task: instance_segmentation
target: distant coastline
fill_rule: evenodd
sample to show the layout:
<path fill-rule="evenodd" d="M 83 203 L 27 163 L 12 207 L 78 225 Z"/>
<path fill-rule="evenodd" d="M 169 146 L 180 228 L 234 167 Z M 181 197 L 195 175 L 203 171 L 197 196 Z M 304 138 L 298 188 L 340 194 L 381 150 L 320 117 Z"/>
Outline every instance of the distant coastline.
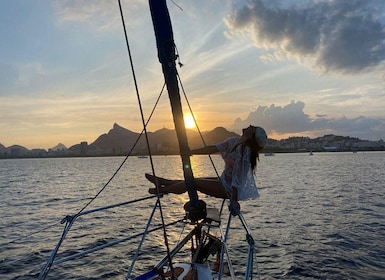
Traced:
<path fill-rule="evenodd" d="M 34 149 L 30 150 L 20 145 L 13 145 L 7 148 L 0 143 L 0 159 L 19 158 L 41 158 L 66 157 L 127 156 L 125 155 L 139 156 L 148 155 L 146 141 L 139 133 L 134 132 L 122 127 L 115 123 L 112 128 L 108 133 L 100 135 L 93 143 L 82 142 L 74 145 L 68 148 L 60 143 L 54 147 L 47 150 L 43 149 Z M 280 140 L 269 139 L 268 144 L 263 152 L 269 153 L 328 152 L 334 152 L 349 151 L 353 152 L 362 151 L 385 151 L 385 144 L 383 140 L 375 141 L 364 140 L 347 136 L 325 135 L 312 139 L 308 137 L 292 137 Z M 175 131 L 164 128 L 148 134 L 151 152 L 152 155 L 174 155 L 179 154 L 178 143 Z M 237 134 L 229 131 L 222 127 L 217 127 L 214 130 L 202 133 L 207 145 L 218 143 L 230 137 L 237 136 Z M 200 135 L 195 131 L 188 130 L 187 133 L 190 148 L 195 148 L 203 146 Z"/>

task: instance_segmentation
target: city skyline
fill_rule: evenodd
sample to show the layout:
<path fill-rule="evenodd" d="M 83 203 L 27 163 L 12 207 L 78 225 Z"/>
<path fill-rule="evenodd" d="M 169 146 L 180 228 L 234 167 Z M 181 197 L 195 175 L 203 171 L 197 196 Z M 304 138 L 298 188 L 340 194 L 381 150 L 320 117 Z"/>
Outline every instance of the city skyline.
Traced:
<path fill-rule="evenodd" d="M 327 134 L 344 135 L 375 141 L 385 138 L 385 78 L 384 74 L 385 48 L 385 3 L 381 1 L 303 1 L 299 0 L 281 1 L 213 1 L 168 1 L 180 62 L 185 65 L 178 70 L 199 127 L 203 132 L 219 126 L 240 133 L 242 127 L 252 124 L 264 127 L 271 138 L 280 139 L 290 136 L 307 136 L 312 138 Z M 0 2 L 0 14 L 4 21 L 0 28 L 2 43 L 0 47 L 0 79 L 1 143 L 5 146 L 16 144 L 30 148 L 51 148 L 60 142 L 67 146 L 84 141 L 91 142 L 110 129 L 115 122 L 134 131 L 141 131 L 142 125 L 124 39 L 117 1 L 16 1 Z M 145 117 L 149 115 L 163 85 L 161 67 L 157 59 L 154 35 L 147 1 L 123 1 L 122 5 Z M 164 93 L 148 128 L 150 132 L 163 127 L 174 129 L 167 94 Z M 183 100 L 185 112 L 188 107 Z"/>

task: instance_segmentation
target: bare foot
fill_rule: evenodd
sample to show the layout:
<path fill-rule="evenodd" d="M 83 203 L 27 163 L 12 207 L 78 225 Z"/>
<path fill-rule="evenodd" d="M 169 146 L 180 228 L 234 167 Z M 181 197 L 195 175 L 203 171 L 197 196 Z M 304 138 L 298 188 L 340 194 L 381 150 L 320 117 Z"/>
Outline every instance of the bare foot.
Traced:
<path fill-rule="evenodd" d="M 151 182 L 156 185 L 158 184 L 161 185 L 165 186 L 170 185 L 175 183 L 175 181 L 174 180 L 170 180 L 155 176 L 151 174 L 147 173 L 145 173 L 145 177 Z"/>

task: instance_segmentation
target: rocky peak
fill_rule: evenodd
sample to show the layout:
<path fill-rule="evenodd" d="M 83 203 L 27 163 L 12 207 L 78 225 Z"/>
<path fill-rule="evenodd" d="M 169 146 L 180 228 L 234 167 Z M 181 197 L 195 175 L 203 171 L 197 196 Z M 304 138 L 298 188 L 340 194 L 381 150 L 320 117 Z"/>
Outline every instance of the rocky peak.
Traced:
<path fill-rule="evenodd" d="M 54 147 L 49 150 L 55 151 L 58 151 L 67 150 L 67 148 L 64 144 L 60 143 L 58 144 Z"/>

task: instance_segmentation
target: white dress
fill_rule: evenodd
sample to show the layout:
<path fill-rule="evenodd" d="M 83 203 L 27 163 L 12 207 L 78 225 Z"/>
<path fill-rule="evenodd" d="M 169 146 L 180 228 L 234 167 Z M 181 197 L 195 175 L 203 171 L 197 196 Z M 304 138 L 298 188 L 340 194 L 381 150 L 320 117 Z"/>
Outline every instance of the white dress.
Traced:
<path fill-rule="evenodd" d="M 216 145 L 225 163 L 225 167 L 221 177 L 222 184 L 228 194 L 231 196 L 233 186 L 238 189 L 238 200 L 242 200 L 251 199 L 259 197 L 259 193 L 256 185 L 254 175 L 250 165 L 250 148 L 245 146 L 242 157 L 241 150 L 242 148 L 240 144 L 235 151 L 231 152 L 231 151 L 235 144 L 237 144 L 240 138 L 238 137 L 229 138 L 223 142 Z"/>

